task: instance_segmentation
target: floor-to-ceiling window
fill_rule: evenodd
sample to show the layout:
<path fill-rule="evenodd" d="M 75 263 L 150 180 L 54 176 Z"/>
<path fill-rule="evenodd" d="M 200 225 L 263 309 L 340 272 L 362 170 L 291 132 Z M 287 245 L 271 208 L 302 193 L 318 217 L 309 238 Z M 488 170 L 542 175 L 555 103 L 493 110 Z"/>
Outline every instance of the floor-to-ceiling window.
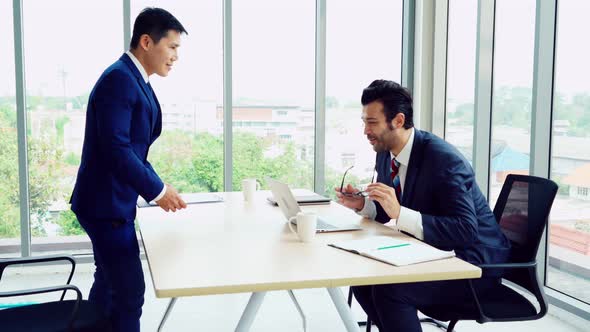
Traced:
<path fill-rule="evenodd" d="M 473 146 L 474 108 L 475 74 L 477 16 L 477 1 L 467 0 L 450 0 L 448 4 L 448 27 L 447 50 L 447 68 L 445 134 L 445 139 L 458 148 L 468 160 L 472 162 Z"/>
<path fill-rule="evenodd" d="M 241 180 L 245 178 L 257 178 L 265 188 L 267 177 L 283 180 L 294 187 L 313 189 L 314 133 L 314 112 L 315 1 L 234 0 L 233 5 L 233 59 L 232 63 L 233 87 L 232 125 L 233 129 L 233 188 L 238 191 L 241 187 Z"/>
<path fill-rule="evenodd" d="M 83 247 L 86 252 L 90 251 L 88 239 L 70 210 L 68 202 L 71 194 L 80 160 L 84 131 L 86 108 L 89 93 L 102 71 L 122 54 L 122 3 L 117 0 L 94 2 L 67 0 L 49 1 L 23 1 L 23 18 L 26 90 L 26 110 L 28 122 L 28 142 L 30 211 L 33 251 L 40 252 L 55 251 L 60 249 L 72 252 Z"/>
<path fill-rule="evenodd" d="M 590 31 L 590 22 L 586 16 L 590 11 L 590 3 L 583 0 L 559 0 L 558 9 L 555 60 L 551 162 L 551 179 L 558 183 L 559 189 L 550 217 L 548 258 L 547 285 L 559 291 L 590 304 L 590 86 L 587 79 L 590 75 L 590 46 L 581 37 L 584 31 Z"/>
<path fill-rule="evenodd" d="M 138 14 L 146 7 L 160 7 L 166 9 L 180 21 L 189 34 L 181 34 L 181 45 L 178 49 L 178 59 L 169 75 L 163 78 L 155 74 L 151 76 L 150 80 L 161 106 L 162 114 L 162 134 L 151 147 L 148 159 L 163 181 L 173 186 L 180 192 L 208 192 L 223 191 L 223 114 L 222 23 L 222 1 L 193 1 L 171 0 L 161 1 L 131 0 L 131 30 Z"/>
<path fill-rule="evenodd" d="M 590 4 L 582 0 L 558 0 L 555 49 L 539 49 L 544 53 L 535 58 L 535 41 L 544 42 L 554 27 L 537 27 L 536 14 L 542 22 L 553 21 L 544 16 L 551 8 L 536 6 L 543 2 L 533 0 L 519 1 L 497 0 L 486 4 L 495 3 L 495 14 L 483 9 L 483 17 L 494 14 L 494 34 L 490 43 L 479 43 L 485 47 L 493 44 L 493 55 L 483 51 L 478 60 L 493 63 L 493 71 L 480 73 L 480 78 L 489 77 L 492 87 L 491 135 L 489 139 L 473 142 L 469 140 L 470 134 L 457 119 L 470 120 L 470 107 L 460 108 L 452 101 L 458 93 L 466 94 L 467 90 L 456 91 L 457 84 L 466 84 L 465 80 L 456 83 L 458 68 L 472 67 L 468 57 L 459 47 L 469 42 L 466 38 L 456 39 L 463 34 L 470 34 L 468 21 L 475 25 L 475 15 L 469 15 L 477 6 L 474 1 L 449 0 L 447 84 L 446 139 L 459 147 L 476 144 L 475 151 L 485 151 L 490 143 L 489 178 L 489 202 L 494 206 L 506 175 L 510 173 L 528 174 L 531 166 L 531 121 L 533 112 L 543 113 L 547 105 L 537 105 L 536 109 L 532 109 L 533 83 L 538 83 L 539 93 L 547 93 L 541 89 L 553 83 L 553 98 L 551 132 L 536 133 L 535 144 L 550 136 L 551 149 L 540 153 L 550 155 L 550 178 L 559 184 L 559 192 L 553 205 L 548 227 L 546 285 L 573 298 L 590 303 L 590 194 L 590 144 L 590 92 L 586 79 L 590 74 L 590 68 L 586 60 L 590 54 L 590 48 L 580 38 L 580 34 L 590 28 L 585 15 L 590 9 Z M 554 82 L 533 82 L 534 78 L 544 79 L 544 68 L 534 68 L 535 60 L 543 66 L 543 59 L 547 54 L 554 55 Z M 485 32 L 488 27 L 484 19 L 482 38 L 488 38 Z M 485 105 L 489 100 L 476 100 L 475 105 Z M 543 174 L 546 170 L 536 169 L 536 173 Z M 545 243 L 541 243 L 541 250 L 545 249 Z M 486 87 L 480 83 L 479 89 Z M 474 45 L 469 50 L 476 50 Z"/>
<path fill-rule="evenodd" d="M 363 133 L 364 127 L 361 118 L 362 106 L 360 101 L 363 89 L 376 79 L 385 79 L 400 82 L 401 75 L 402 13 L 403 1 L 373 0 L 365 1 L 327 1 L 326 62 L 326 115 L 325 132 L 326 136 L 325 163 L 325 193 L 334 196 L 334 187 L 340 184 L 344 172 L 349 166 L 354 166 L 348 174 L 347 181 L 356 187 L 370 182 L 375 164 L 375 153 Z"/>
<path fill-rule="evenodd" d="M 495 14 L 494 51 L 492 118 L 492 127 L 489 190 L 489 200 L 492 208 L 496 201 L 507 174 L 528 174 L 530 161 L 530 139 L 533 74 L 533 61 L 535 34 L 535 9 L 536 5 L 534 0 L 511 1 L 507 0 L 497 0 Z"/>
<path fill-rule="evenodd" d="M 316 40 L 316 2 L 312 0 L 287 2 L 265 1 L 232 1 L 232 21 L 223 21 L 223 1 L 188 2 L 177 0 L 155 1 L 147 0 L 87 2 L 56 0 L 57 1 L 23 1 L 23 30 L 18 32 L 24 43 L 25 90 L 27 127 L 31 233 L 34 252 L 57 252 L 90 253 L 90 244 L 68 204 L 80 161 L 88 96 L 103 70 L 119 58 L 128 47 L 124 42 L 124 21 L 129 20 L 132 25 L 138 13 L 147 6 L 157 6 L 170 10 L 184 25 L 190 34 L 183 35 L 179 60 L 168 78 L 150 77 L 163 110 L 163 133 L 151 150 L 149 159 L 164 181 L 183 191 L 222 191 L 224 182 L 223 135 L 223 28 L 232 26 L 232 95 L 233 99 L 232 142 L 233 189 L 239 191 L 243 177 L 256 177 L 265 185 L 266 176 L 282 179 L 292 186 L 312 189 L 314 184 L 315 86 L 316 71 L 327 71 L 328 88 L 327 109 L 329 124 L 318 133 L 327 136 L 327 178 L 340 177 L 343 166 L 353 163 L 357 166 L 350 179 L 357 182 L 370 176 L 374 155 L 362 135 L 359 100 L 362 89 L 376 78 L 400 80 L 401 54 L 402 0 L 391 1 L 373 0 L 364 5 L 353 1 L 329 3 L 327 47 L 328 68 L 315 64 Z M 3 148 L 0 155 L 9 162 L 2 169 L 2 189 L 7 193 L 0 198 L 2 217 L 0 247 L 18 253 L 20 248 L 19 227 L 17 136 L 12 32 L 2 41 L 1 67 L 7 78 L 0 88 L 0 124 Z M 1 2 L 3 31 L 11 32 L 13 13 L 10 1 Z M 124 7 L 130 3 L 129 18 L 123 17 Z"/>
<path fill-rule="evenodd" d="M 19 193 L 18 154 L 16 115 L 14 47 L 13 30 L 12 1 L 0 1 L 0 31 L 3 31 L 4 38 L 0 41 L 0 72 L 3 73 L 3 78 L 0 82 L 0 187 L 2 191 L 0 195 L 0 257 L 13 256 L 20 256 L 20 226 Z"/>

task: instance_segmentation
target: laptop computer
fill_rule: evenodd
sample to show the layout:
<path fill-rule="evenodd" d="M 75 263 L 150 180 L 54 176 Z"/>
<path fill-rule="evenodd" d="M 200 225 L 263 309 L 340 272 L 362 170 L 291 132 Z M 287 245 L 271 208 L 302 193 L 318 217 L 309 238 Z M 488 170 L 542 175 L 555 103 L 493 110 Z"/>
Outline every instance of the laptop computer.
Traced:
<path fill-rule="evenodd" d="M 296 216 L 301 210 L 293 194 L 287 184 L 271 179 L 267 179 L 275 201 L 277 201 L 279 207 L 287 219 Z M 333 224 L 318 215 L 317 224 L 317 232 L 329 232 L 346 231 L 359 230 L 362 228 L 355 224 L 342 225 L 337 223 Z M 296 218 L 293 218 L 292 223 L 296 225 Z"/>
<path fill-rule="evenodd" d="M 293 192 L 295 198 L 297 202 L 300 206 L 307 205 L 325 205 L 330 204 L 331 200 L 330 198 L 315 193 L 309 194 L 303 194 L 299 195 L 297 192 L 297 188 Z M 274 199 L 273 195 L 266 198 L 268 202 L 278 207 L 278 202 Z"/>

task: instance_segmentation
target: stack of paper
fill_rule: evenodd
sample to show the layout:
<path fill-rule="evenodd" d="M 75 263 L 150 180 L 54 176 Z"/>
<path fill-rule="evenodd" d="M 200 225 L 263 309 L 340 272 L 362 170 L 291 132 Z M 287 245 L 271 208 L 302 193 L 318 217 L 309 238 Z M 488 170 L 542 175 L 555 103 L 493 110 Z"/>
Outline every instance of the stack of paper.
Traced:
<path fill-rule="evenodd" d="M 329 244 L 331 246 L 348 251 L 393 265 L 400 266 L 453 257 L 455 256 L 454 251 L 443 251 L 423 243 L 405 241 L 385 236 L 377 236 L 362 239 L 345 241 Z"/>
<path fill-rule="evenodd" d="M 198 204 L 205 203 L 224 202 L 223 197 L 217 194 L 213 193 L 185 193 L 180 195 L 181 197 L 186 204 Z M 144 198 L 140 196 L 138 197 L 137 206 L 140 208 L 157 206 L 157 203 L 153 202 L 146 202 Z"/>

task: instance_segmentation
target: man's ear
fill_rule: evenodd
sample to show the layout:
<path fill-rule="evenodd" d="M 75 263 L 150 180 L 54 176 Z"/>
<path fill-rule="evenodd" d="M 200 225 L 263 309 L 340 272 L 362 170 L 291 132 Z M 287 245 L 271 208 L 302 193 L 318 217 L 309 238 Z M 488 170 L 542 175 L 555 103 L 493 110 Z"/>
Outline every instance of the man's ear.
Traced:
<path fill-rule="evenodd" d="M 405 124 L 405 116 L 404 114 L 400 112 L 401 113 L 397 113 L 395 117 L 393 118 L 391 122 L 393 127 L 397 129 L 398 128 L 402 128 Z"/>
<path fill-rule="evenodd" d="M 139 44 L 141 48 L 145 51 L 147 51 L 153 42 L 151 38 L 150 38 L 148 34 L 144 34 L 140 36 Z"/>

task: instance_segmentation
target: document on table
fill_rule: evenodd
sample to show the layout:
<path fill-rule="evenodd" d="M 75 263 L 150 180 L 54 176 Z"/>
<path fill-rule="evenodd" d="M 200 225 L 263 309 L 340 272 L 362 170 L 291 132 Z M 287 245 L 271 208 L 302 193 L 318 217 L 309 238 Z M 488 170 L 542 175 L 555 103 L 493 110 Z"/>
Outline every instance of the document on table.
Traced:
<path fill-rule="evenodd" d="M 213 193 L 184 193 L 180 195 L 181 197 L 186 204 L 198 204 L 207 203 L 224 202 L 223 197 L 217 194 Z M 157 203 L 153 202 L 147 202 L 140 196 L 138 197 L 137 206 L 140 208 L 157 206 Z"/>
<path fill-rule="evenodd" d="M 330 246 L 341 249 L 380 261 L 397 266 L 401 266 L 453 257 L 455 256 L 454 251 L 443 251 L 423 243 L 406 241 L 386 236 L 375 236 L 362 239 L 337 242 L 328 245 Z"/>

